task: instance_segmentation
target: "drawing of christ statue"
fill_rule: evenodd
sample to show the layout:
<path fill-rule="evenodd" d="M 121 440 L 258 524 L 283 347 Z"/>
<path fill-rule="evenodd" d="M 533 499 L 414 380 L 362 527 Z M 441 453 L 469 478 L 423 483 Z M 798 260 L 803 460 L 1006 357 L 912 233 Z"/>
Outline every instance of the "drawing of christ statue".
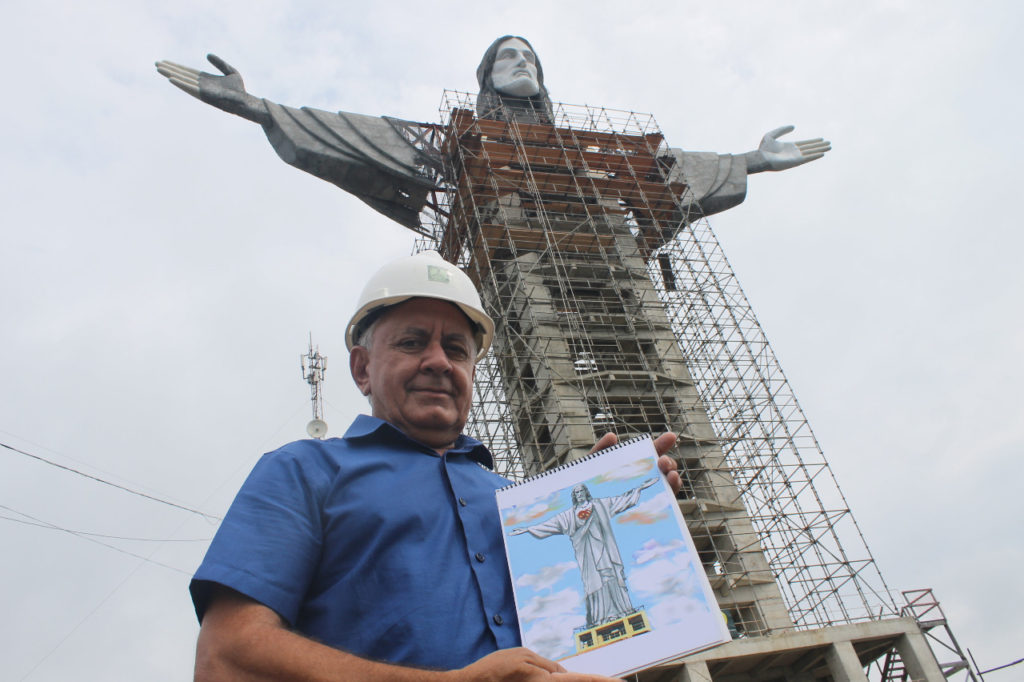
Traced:
<path fill-rule="evenodd" d="M 572 508 L 562 512 L 541 523 L 512 530 L 511 535 L 530 533 L 533 537 L 541 539 L 564 534 L 570 538 L 581 574 L 585 595 L 587 628 L 634 613 L 635 609 L 631 601 L 625 579 L 623 564 L 611 523 L 612 517 L 636 505 L 642 491 L 657 482 L 657 478 L 649 478 L 637 487 L 620 495 L 594 499 L 585 484 L 578 484 L 572 490 Z"/>

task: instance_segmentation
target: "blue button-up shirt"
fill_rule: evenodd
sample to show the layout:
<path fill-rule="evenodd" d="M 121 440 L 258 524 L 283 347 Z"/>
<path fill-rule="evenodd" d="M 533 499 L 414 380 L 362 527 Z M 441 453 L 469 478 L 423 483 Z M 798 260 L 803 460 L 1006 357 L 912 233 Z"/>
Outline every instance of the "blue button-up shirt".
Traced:
<path fill-rule="evenodd" d="M 200 620 L 206 607 L 212 582 L 225 585 L 271 608 L 298 631 L 321 642 L 367 658 L 441 669 L 460 668 L 495 650 L 521 645 L 494 491 L 509 482 L 491 471 L 491 455 L 480 442 L 462 435 L 444 457 L 379 419 L 360 415 L 341 439 L 295 441 L 260 459 L 234 501 L 189 588 Z"/>

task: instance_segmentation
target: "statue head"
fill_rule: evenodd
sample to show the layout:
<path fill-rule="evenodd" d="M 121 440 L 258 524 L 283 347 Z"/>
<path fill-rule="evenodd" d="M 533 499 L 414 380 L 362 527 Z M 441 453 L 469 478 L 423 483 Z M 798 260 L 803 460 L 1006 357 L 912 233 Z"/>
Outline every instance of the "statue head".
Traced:
<path fill-rule="evenodd" d="M 479 93 L 477 100 L 477 113 L 481 118 L 498 119 L 509 116 L 526 123 L 553 123 L 551 103 L 544 82 L 541 63 L 529 41 L 518 36 L 505 35 L 497 39 L 489 46 L 477 70 Z M 502 112 L 502 104 L 506 111 Z"/>
<path fill-rule="evenodd" d="M 517 97 L 529 97 L 539 94 L 540 88 L 537 72 L 536 56 L 531 47 L 521 38 L 510 38 L 499 44 L 491 69 L 491 82 L 494 88 L 503 95 Z"/>
<path fill-rule="evenodd" d="M 572 490 L 571 495 L 574 506 L 579 506 L 591 501 L 592 497 L 589 490 L 585 484 L 577 484 Z"/>

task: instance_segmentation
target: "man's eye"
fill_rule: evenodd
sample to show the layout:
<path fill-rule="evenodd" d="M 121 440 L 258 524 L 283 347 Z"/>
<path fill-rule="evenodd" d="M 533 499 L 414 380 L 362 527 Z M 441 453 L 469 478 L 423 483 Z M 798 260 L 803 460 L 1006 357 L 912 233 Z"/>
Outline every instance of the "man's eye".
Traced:
<path fill-rule="evenodd" d="M 463 359 L 468 356 L 468 351 L 466 347 L 460 346 L 449 346 L 447 350 L 449 356 L 455 358 L 459 359 Z"/>

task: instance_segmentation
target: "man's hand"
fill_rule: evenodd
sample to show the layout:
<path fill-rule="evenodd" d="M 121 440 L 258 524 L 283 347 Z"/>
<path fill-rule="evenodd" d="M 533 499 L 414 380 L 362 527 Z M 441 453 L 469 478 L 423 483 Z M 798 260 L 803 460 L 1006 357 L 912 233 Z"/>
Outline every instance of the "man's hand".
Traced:
<path fill-rule="evenodd" d="M 767 170 L 776 171 L 788 169 L 820 158 L 831 149 L 830 143 L 820 138 L 792 142 L 780 141 L 778 138 L 793 131 L 795 126 L 787 125 L 772 130 L 764 135 L 757 150 L 746 154 L 749 173 L 754 173 Z"/>
<path fill-rule="evenodd" d="M 669 432 L 654 439 L 655 449 L 659 455 L 658 464 L 659 469 L 665 477 L 674 493 L 678 493 L 681 488 L 681 481 L 676 461 L 670 457 L 666 453 L 674 447 L 677 441 L 677 434 Z M 618 438 L 616 434 L 609 432 L 599 439 L 590 452 L 593 453 L 610 447 L 618 443 Z"/>
<path fill-rule="evenodd" d="M 558 663 L 547 659 L 526 648 L 515 648 L 497 651 L 462 669 L 447 674 L 452 682 L 527 682 L 531 681 L 586 682 L 619 682 L 616 678 L 568 672 Z"/>
<path fill-rule="evenodd" d="M 156 62 L 157 71 L 178 88 L 195 97 L 222 110 L 261 124 L 270 123 L 269 115 L 263 102 L 246 91 L 239 71 L 213 53 L 206 57 L 223 75 L 212 74 L 165 60 Z"/>

